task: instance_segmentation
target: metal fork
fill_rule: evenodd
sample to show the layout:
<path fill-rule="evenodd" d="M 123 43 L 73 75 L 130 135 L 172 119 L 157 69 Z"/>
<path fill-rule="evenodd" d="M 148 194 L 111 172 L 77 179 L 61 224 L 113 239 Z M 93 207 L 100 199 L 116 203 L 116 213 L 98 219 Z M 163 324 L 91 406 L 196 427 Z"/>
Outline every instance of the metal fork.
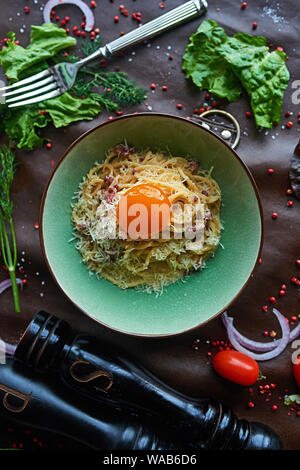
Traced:
<path fill-rule="evenodd" d="M 81 67 L 101 57 L 104 58 L 115 54 L 127 48 L 150 38 L 197 16 L 205 12 L 207 7 L 207 0 L 190 0 L 182 5 L 134 30 L 102 47 L 89 56 L 75 63 L 69 63 L 63 62 L 48 69 L 18 82 L 10 86 L 0 88 L 0 95 L 6 99 L 6 102 L 10 108 L 31 104 L 47 100 L 56 97 L 69 90 L 75 82 L 78 71 Z"/>

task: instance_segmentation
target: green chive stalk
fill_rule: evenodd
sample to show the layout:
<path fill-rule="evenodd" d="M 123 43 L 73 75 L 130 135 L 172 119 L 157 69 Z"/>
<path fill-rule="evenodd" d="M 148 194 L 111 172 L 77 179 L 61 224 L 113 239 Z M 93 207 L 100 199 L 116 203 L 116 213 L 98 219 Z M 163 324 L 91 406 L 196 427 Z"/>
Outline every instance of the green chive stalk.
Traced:
<path fill-rule="evenodd" d="M 12 214 L 13 205 L 10 196 L 10 191 L 14 176 L 16 167 L 15 156 L 9 147 L 2 145 L 0 148 L 0 236 L 1 250 L 4 264 L 7 268 L 11 279 L 15 311 L 20 313 L 20 304 L 18 287 L 16 277 L 17 253 L 17 246 Z M 12 248 L 11 248 L 9 239 L 11 239 L 12 244 Z"/>

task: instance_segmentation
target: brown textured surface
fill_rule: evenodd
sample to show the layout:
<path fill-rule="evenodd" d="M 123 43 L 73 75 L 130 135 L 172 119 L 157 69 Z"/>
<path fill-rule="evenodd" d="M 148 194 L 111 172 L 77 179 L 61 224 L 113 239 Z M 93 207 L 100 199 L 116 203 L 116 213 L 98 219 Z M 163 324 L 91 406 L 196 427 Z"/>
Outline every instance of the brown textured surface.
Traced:
<path fill-rule="evenodd" d="M 25 259 L 23 264 L 29 282 L 21 295 L 22 314 L 19 318 L 12 309 L 11 293 L 7 292 L 1 296 L 0 336 L 13 341 L 22 330 L 25 319 L 29 320 L 42 308 L 69 321 L 75 328 L 95 334 L 113 346 L 121 345 L 167 383 L 192 396 L 211 396 L 230 405 L 238 416 L 268 424 L 278 432 L 286 449 L 299 449 L 300 430 L 296 415 L 287 416 L 287 409 L 277 398 L 287 393 L 297 393 L 297 388 L 292 376 L 291 346 L 277 358 L 261 364 L 261 372 L 268 378 L 261 383 L 276 383 L 277 387 L 270 397 L 258 394 L 258 384 L 254 388 L 254 395 L 250 397 L 248 389 L 235 386 L 215 376 L 206 353 L 217 351 L 205 342 L 210 339 L 226 339 L 220 318 L 189 334 L 167 339 L 139 339 L 115 333 L 84 318 L 77 309 L 70 304 L 56 286 L 48 272 L 41 253 L 38 231 L 33 226 L 38 221 L 40 201 L 45 184 L 52 171 L 51 160 L 56 161 L 74 139 L 93 126 L 108 119 L 104 112 L 94 122 L 83 122 L 69 128 L 66 134 L 62 130 L 48 129 L 44 132 L 53 142 L 52 151 L 42 148 L 30 153 L 17 152 L 22 164 L 18 170 L 13 191 L 15 223 L 20 257 Z M 269 303 L 269 296 L 277 297 L 282 283 L 287 284 L 287 295 L 277 301 L 276 307 L 289 317 L 299 314 L 299 290 L 290 284 L 289 279 L 300 272 L 295 263 L 300 256 L 299 237 L 300 202 L 294 199 L 294 207 L 287 208 L 287 198 L 289 160 L 300 136 L 300 126 L 297 122 L 298 107 L 292 104 L 292 81 L 298 79 L 299 66 L 298 37 L 300 10 L 293 0 L 280 0 L 280 8 L 272 18 L 264 7 L 277 9 L 278 1 L 256 0 L 249 2 L 247 9 L 241 12 L 239 0 L 210 0 L 206 19 L 215 19 L 230 34 L 240 31 L 252 33 L 252 22 L 257 21 L 258 27 L 255 33 L 265 35 L 270 43 L 283 46 L 289 57 L 288 64 L 291 74 L 290 86 L 285 95 L 283 111 L 290 110 L 295 114 L 289 118 L 295 122 L 294 128 L 282 130 L 281 125 L 288 120 L 283 116 L 281 124 L 266 134 L 256 131 L 253 121 L 245 118 L 245 111 L 249 110 L 249 104 L 246 97 L 225 108 L 239 118 L 243 136 L 237 151 L 253 173 L 261 194 L 265 217 L 265 238 L 261 264 L 257 269 L 252 280 L 229 312 L 242 332 L 254 339 L 262 339 L 264 330 L 277 330 L 278 326 L 270 313 L 262 313 L 261 306 Z M 195 31 L 201 19 L 197 19 L 152 41 L 152 46 L 148 48 L 143 45 L 135 48 L 136 56 L 129 52 L 123 57 L 109 59 L 109 68 L 119 67 L 147 89 L 152 82 L 159 84 L 155 93 L 149 91 L 147 101 L 153 110 L 187 116 L 204 101 L 204 92 L 200 93 L 192 84 L 186 81 L 181 69 L 181 58 L 189 36 Z M 144 22 L 182 3 L 180 0 L 167 0 L 165 10 L 160 9 L 158 0 L 127 0 L 123 2 L 103 0 L 95 10 L 96 25 L 101 28 L 104 43 L 117 37 L 120 31 L 130 31 L 137 23 L 119 14 L 119 4 L 124 3 L 130 12 L 140 10 Z M 31 13 L 24 16 L 22 1 L 1 2 L 0 34 L 2 38 L 9 29 L 14 29 L 22 45 L 27 44 L 29 24 L 40 24 L 42 20 L 41 6 L 30 1 Z M 80 14 L 73 8 L 61 7 L 58 14 L 71 16 L 71 25 L 79 23 Z M 147 107 L 143 104 L 125 112 L 146 111 Z M 191 346 L 196 337 L 200 339 L 198 351 L 193 350 Z M 253 410 L 246 407 L 249 399 L 255 403 Z M 112 19 L 118 13 L 121 21 L 116 25 Z M 164 84 L 168 85 L 168 92 L 162 92 L 160 88 Z M 19 31 L 23 24 L 28 25 L 23 35 Z M 268 168 L 275 168 L 275 173 L 271 176 L 267 173 Z M 274 402 L 279 406 L 276 412 L 270 410 Z M 275 222 L 271 216 L 274 210 L 279 216 Z M 1 269 L 0 280 L 6 279 L 6 273 Z M 168 60 L 167 52 L 175 56 L 173 61 Z M 175 105 L 180 102 L 184 108 L 179 111 Z M 286 21 L 275 22 L 282 16 Z"/>

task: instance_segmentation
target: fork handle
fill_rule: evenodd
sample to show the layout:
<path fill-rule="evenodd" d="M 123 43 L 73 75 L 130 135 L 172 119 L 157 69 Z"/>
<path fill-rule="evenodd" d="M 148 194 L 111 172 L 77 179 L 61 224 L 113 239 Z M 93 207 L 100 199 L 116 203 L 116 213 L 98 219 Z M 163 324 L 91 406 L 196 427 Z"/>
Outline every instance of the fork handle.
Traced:
<path fill-rule="evenodd" d="M 191 0 L 168 12 L 132 31 L 102 47 L 94 53 L 78 62 L 77 65 L 80 67 L 100 57 L 107 57 L 115 54 L 127 48 L 135 45 L 156 35 L 172 28 L 205 12 L 207 8 L 207 0 Z"/>

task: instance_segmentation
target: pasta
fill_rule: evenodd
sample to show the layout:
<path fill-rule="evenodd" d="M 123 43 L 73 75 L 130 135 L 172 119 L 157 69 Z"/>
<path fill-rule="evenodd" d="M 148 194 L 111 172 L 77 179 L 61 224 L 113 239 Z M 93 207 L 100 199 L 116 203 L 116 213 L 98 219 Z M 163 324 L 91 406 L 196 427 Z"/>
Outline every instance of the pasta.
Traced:
<path fill-rule="evenodd" d="M 77 240 L 76 246 L 89 270 L 122 288 L 128 288 L 141 286 L 148 291 L 162 291 L 163 287 L 172 283 L 193 271 L 204 268 L 206 259 L 213 255 L 219 243 L 221 228 L 219 215 L 221 200 L 220 188 L 211 176 L 211 171 L 200 170 L 197 162 L 180 157 L 175 157 L 146 150 L 138 153 L 134 148 L 121 144 L 112 149 L 103 163 L 97 164 L 91 169 L 80 185 L 76 203 L 73 208 L 72 215 L 75 236 Z M 163 238 L 162 234 L 157 238 L 140 239 L 121 236 L 118 230 L 118 205 L 122 197 L 134 188 L 145 187 L 142 185 L 153 185 L 166 195 L 172 207 L 170 218 L 168 238 Z M 182 218 L 186 207 L 190 208 L 188 215 L 190 223 L 188 236 L 182 224 Z M 200 206 L 203 223 L 197 224 Z M 195 236 L 202 230 L 202 235 L 200 239 Z"/>

